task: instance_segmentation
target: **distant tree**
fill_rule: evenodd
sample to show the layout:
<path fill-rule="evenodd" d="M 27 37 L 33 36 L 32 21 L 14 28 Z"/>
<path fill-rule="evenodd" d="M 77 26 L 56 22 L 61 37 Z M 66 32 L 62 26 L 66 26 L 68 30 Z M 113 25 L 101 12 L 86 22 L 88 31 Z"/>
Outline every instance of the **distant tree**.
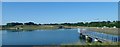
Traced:
<path fill-rule="evenodd" d="M 23 23 L 13 22 L 11 23 L 7 23 L 7 26 L 14 26 L 19 25 L 23 25 Z"/>
<path fill-rule="evenodd" d="M 117 28 L 120 28 L 120 21 L 116 21 L 115 24 Z"/>
<path fill-rule="evenodd" d="M 90 25 L 88 24 L 90 23 L 86 22 L 85 21 L 84 26 L 88 26 L 87 27 Z"/>
<path fill-rule="evenodd" d="M 72 26 L 81 26 L 94 27 L 103 27 L 104 26 L 109 27 L 113 27 L 117 26 L 115 27 L 120 28 L 120 21 L 100 21 L 102 22 L 99 21 L 97 22 L 90 22 L 82 23 L 84 22 L 72 23 L 62 23 L 60 24 L 56 23 L 44 24 L 36 24 L 32 22 L 24 23 L 25 24 L 16 22 L 8 23 L 7 22 L 7 26 L 11 26 L 22 25 L 59 25 Z"/>
<path fill-rule="evenodd" d="M 61 23 L 63 24 L 59 24 L 62 25 L 72 26 L 72 23 Z"/>
<path fill-rule="evenodd" d="M 15 26 L 15 24 L 13 23 L 7 23 L 7 26 Z"/>
<path fill-rule="evenodd" d="M 43 24 L 39 24 L 37 25 L 41 25 Z"/>
<path fill-rule="evenodd" d="M 24 23 L 24 25 L 36 25 L 36 24 L 32 22 L 27 22 L 29 23 Z"/>
<path fill-rule="evenodd" d="M 78 21 L 77 26 L 84 26 L 84 23 L 83 22 L 79 22 Z"/>
<path fill-rule="evenodd" d="M 15 25 L 23 25 L 23 23 L 20 23 L 16 22 Z"/>

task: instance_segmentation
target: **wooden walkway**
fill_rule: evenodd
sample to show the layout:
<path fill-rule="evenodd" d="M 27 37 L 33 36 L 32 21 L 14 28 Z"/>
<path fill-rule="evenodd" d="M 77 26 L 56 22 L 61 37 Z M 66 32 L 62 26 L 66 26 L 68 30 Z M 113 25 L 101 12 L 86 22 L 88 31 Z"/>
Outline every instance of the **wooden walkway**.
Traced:
<path fill-rule="evenodd" d="M 105 39 L 92 35 L 88 35 L 90 37 L 93 39 L 97 39 L 96 38 L 101 41 L 104 42 L 108 42 L 110 41 Z M 88 34 L 82 34 L 86 36 L 88 36 L 86 35 Z"/>
<path fill-rule="evenodd" d="M 118 37 L 107 35 L 109 34 L 97 33 L 95 32 L 94 34 L 93 31 L 89 32 L 91 31 L 86 31 L 78 29 L 78 33 L 82 33 L 83 35 L 91 37 L 92 39 L 96 39 L 96 38 L 101 41 L 104 42 L 108 42 L 112 41 L 116 42 L 120 41 L 118 39 Z M 91 32 L 92 32 L 92 33 L 91 34 Z"/>

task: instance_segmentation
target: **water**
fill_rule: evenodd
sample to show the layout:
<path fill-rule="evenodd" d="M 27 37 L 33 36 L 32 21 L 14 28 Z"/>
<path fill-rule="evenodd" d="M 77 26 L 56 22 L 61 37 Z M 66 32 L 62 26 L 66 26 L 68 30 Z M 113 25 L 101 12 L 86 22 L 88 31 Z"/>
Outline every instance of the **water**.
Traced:
<path fill-rule="evenodd" d="M 75 43 L 80 42 L 80 45 L 84 45 L 85 44 L 85 40 L 79 38 L 80 35 L 79 34 L 78 29 L 57 29 L 55 30 L 20 30 L 22 31 L 18 30 L 3 30 L 2 33 L 2 44 L 5 45 L 56 45 L 67 44 L 71 44 Z M 87 31 L 83 33 L 86 34 L 90 36 L 95 36 L 101 38 L 102 38 L 115 42 L 118 40 L 118 36 L 111 35 L 102 33 L 95 32 L 87 30 Z"/>
<path fill-rule="evenodd" d="M 23 31 L 18 31 L 4 30 L 2 31 L 3 35 L 2 33 L 3 37 L 2 40 L 4 41 L 2 41 L 3 45 L 58 45 L 72 43 L 79 42 L 80 40 L 79 37 L 79 32 L 78 34 L 77 29 L 59 29 L 55 30 L 37 30 Z M 82 42 L 84 43 L 84 41 L 81 41 Z"/>

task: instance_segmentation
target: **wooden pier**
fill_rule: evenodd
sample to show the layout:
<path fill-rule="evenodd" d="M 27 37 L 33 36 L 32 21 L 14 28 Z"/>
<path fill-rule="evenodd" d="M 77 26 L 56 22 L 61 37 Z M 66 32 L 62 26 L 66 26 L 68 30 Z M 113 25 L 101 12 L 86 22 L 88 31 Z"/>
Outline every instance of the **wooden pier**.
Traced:
<path fill-rule="evenodd" d="M 84 28 L 84 30 L 82 30 L 78 29 L 78 33 L 80 34 L 80 38 L 87 40 L 89 40 L 89 42 L 94 41 L 94 42 L 97 41 L 101 43 L 104 42 L 110 42 L 111 40 L 115 41 L 116 42 L 118 42 L 118 38 L 116 37 L 111 37 L 107 35 L 99 34 L 91 34 L 93 33 L 90 34 L 89 30 L 87 33 Z M 112 39 L 110 40 L 106 39 L 107 38 L 109 37 L 109 39 Z"/>

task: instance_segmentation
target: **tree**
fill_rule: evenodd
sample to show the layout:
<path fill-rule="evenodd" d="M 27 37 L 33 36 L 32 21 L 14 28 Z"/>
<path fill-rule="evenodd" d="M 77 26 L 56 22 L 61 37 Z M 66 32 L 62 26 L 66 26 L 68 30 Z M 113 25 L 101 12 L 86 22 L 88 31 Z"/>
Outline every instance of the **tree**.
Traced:
<path fill-rule="evenodd" d="M 37 25 L 32 22 L 27 22 L 29 23 L 24 23 L 24 25 Z"/>
<path fill-rule="evenodd" d="M 77 26 L 83 26 L 86 25 L 82 22 L 79 22 L 78 21 Z"/>
<path fill-rule="evenodd" d="M 7 26 L 14 26 L 19 25 L 23 25 L 23 23 L 13 22 L 11 23 L 7 23 Z"/>

